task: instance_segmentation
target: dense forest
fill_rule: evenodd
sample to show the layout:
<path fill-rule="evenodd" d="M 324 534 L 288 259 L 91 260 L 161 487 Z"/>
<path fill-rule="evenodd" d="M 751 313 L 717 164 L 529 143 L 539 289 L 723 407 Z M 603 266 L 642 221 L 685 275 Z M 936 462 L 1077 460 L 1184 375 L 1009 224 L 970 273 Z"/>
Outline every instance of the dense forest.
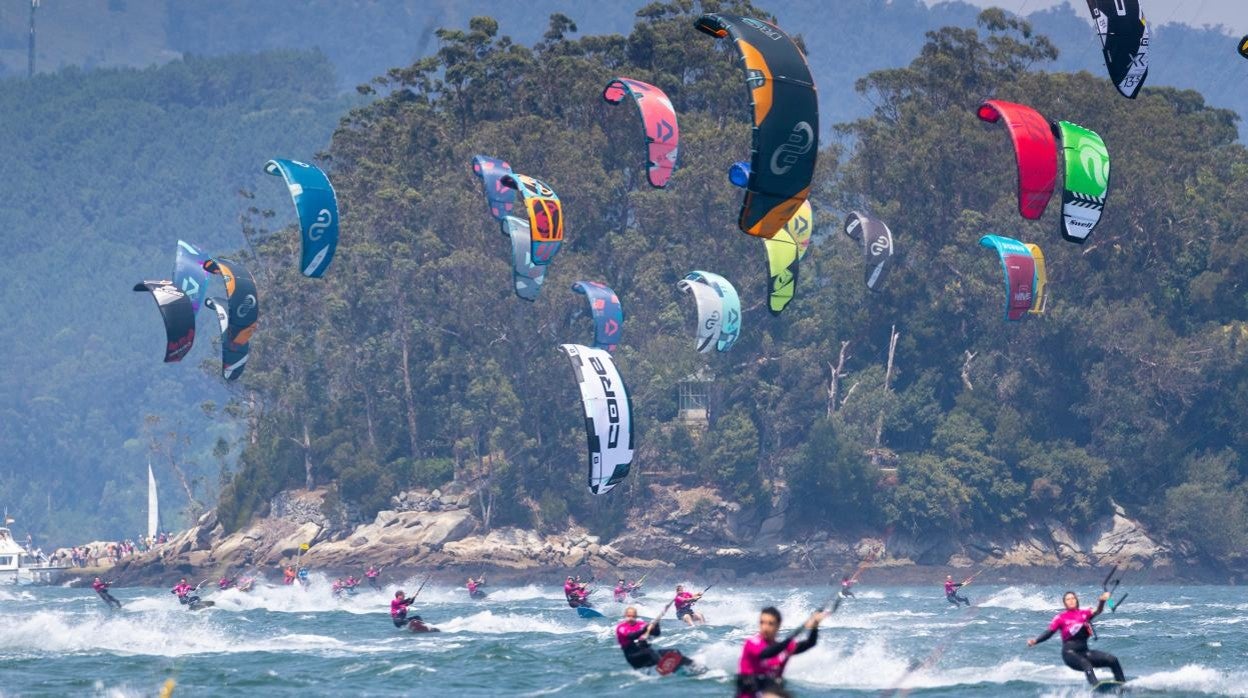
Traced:
<path fill-rule="evenodd" d="M 268 311 L 245 380 L 252 429 L 236 475 L 222 493 L 219 512 L 227 525 L 239 526 L 281 488 L 331 483 L 340 498 L 374 512 L 400 488 L 458 480 L 482 486 L 492 522 L 558 529 L 574 519 L 607 536 L 646 502 L 652 472 L 679 486 L 710 485 L 744 507 L 765 510 L 786 489 L 802 516 L 796 527 L 959 532 L 1022 526 L 1032 516 L 1083 524 L 1108 513 L 1111 500 L 1213 556 L 1237 555 L 1248 535 L 1244 418 L 1248 300 L 1238 283 L 1245 270 L 1248 152 L 1236 141 L 1236 115 L 1209 107 L 1198 93 L 1154 87 L 1128 102 L 1100 75 L 1045 72 L 1059 54 L 1050 40 L 997 10 L 980 14 L 977 25 L 932 31 L 910 66 L 870 73 L 855 85 L 873 114 L 837 128 L 845 138 L 822 151 L 815 186 L 816 236 L 800 274 L 797 300 L 778 318 L 766 312 L 763 246 L 734 227 L 740 194 L 725 181 L 726 166 L 749 153 L 745 94 L 731 48 L 692 31 L 700 10 L 727 9 L 767 17 L 759 7 L 710 1 L 649 4 L 629 35 L 574 37 L 575 23 L 557 14 L 534 47 L 515 44 L 491 18 L 475 17 L 465 29 L 439 31 L 437 55 L 393 71 L 364 90 L 376 98 L 342 120 L 326 157 L 343 206 L 343 240 L 330 274 L 317 283 L 298 276 L 293 235 L 269 235 L 260 247 Z M 987 95 L 1020 102 L 1101 132 L 1113 158 L 1113 182 L 1105 217 L 1086 246 L 1061 241 L 1056 203 L 1035 223 L 1017 217 L 1014 164 L 1003 132 L 975 120 L 974 109 Z M 584 488 L 584 437 L 574 379 L 556 344 L 589 339 L 571 282 L 601 279 L 618 292 L 628 314 L 616 360 L 632 392 L 638 449 L 632 476 L 608 496 L 594 497 Z M 503 242 L 488 217 L 468 161 L 477 152 L 498 156 L 552 184 L 564 203 L 569 232 L 539 300 L 530 306 L 512 296 Z M 681 167 L 666 191 L 645 187 L 635 114 L 603 104 L 600 89 L 617 74 L 661 85 L 681 114 Z M 745 309 L 741 339 L 727 355 L 693 353 L 691 302 L 674 283 L 695 267 L 722 273 L 737 285 Z M 1049 261 L 1049 311 L 1020 323 L 1004 323 L 1000 262 L 975 242 L 990 231 L 1038 243 Z M 858 207 L 889 221 L 902 256 L 882 294 L 865 291 L 860 248 L 838 231 L 844 213 Z M 677 419 L 677 385 L 692 376 L 710 376 L 711 422 L 704 432 Z M 891 374 L 885 368 L 894 329 L 898 337 Z"/>
<path fill-rule="evenodd" d="M 257 56 L 182 60 L 143 70 L 68 70 L 30 80 L 9 80 L 0 94 L 7 136 L 0 141 L 0 175 L 6 183 L 6 206 L 0 206 L 4 248 L 0 302 L 8 310 L 0 334 L 6 357 L 0 387 L 7 399 L 0 413 L 0 504 L 42 543 L 79 541 L 88 536 L 136 536 L 144 519 L 146 463 L 150 458 L 161 485 L 167 527 L 184 526 L 188 503 L 210 506 L 219 490 L 220 471 L 234 462 L 240 423 L 211 407 L 230 398 L 218 379 L 219 353 L 206 330 L 194 352 L 181 364 L 161 365 L 163 333 L 153 301 L 129 290 L 139 280 L 169 278 L 178 238 L 195 241 L 216 252 L 229 252 L 242 245 L 238 214 L 253 202 L 238 196 L 239 189 L 257 190 L 265 206 L 290 205 L 284 186 L 261 172 L 266 158 L 278 155 L 312 158 L 352 102 L 334 89 L 335 74 L 325 57 L 306 52 L 276 52 Z"/>
<path fill-rule="evenodd" d="M 1248 108 L 1223 32 L 1157 22 L 1147 98 L 1128 104 L 1109 91 L 1088 19 L 1068 6 L 1032 14 L 1033 32 L 979 24 L 971 5 L 900 0 L 842 3 L 778 0 L 758 5 L 803 39 L 819 88 L 824 139 L 815 252 L 803 266 L 798 301 L 778 320 L 764 311 L 762 247 L 734 229 L 739 193 L 727 186 L 722 166 L 749 153 L 745 99 L 730 51 L 690 29 L 693 7 L 619 3 L 591 14 L 564 0 L 528 5 L 381 0 L 184 3 L 171 0 L 89 0 L 40 6 L 37 68 L 48 73 L 5 80 L 4 220 L 5 392 L 11 396 L 0 419 L 0 504 L 42 542 L 135 535 L 141 525 L 144 463 L 153 460 L 170 527 L 213 502 L 237 466 L 245 473 L 224 500 L 236 520 L 259 508 L 272 488 L 311 480 L 374 509 L 397 487 L 459 478 L 491 484 L 497 521 L 561 527 L 569 514 L 609 534 L 655 479 L 686 485 L 708 482 L 760 511 L 784 491 L 824 493 L 797 500 L 814 525 L 963 530 L 1048 513 L 1082 522 L 1105 511 L 1109 498 L 1183 536 L 1232 549 L 1243 537 L 1241 446 L 1235 436 L 1241 303 L 1235 285 L 1239 150 L 1232 116 L 1207 105 Z M 1029 101 L 1051 118 L 1076 120 L 1106 135 L 1116 172 L 1109 213 L 1089 244 L 1079 249 L 1056 236 L 1057 203 L 1039 224 L 1012 217 L 1013 182 L 1005 136 L 973 119 L 973 107 L 986 95 Z M 255 359 L 241 385 L 221 385 L 217 348 L 205 317 L 196 349 L 183 365 L 159 365 L 161 330 L 150 300 L 127 290 L 137 279 L 166 277 L 179 236 L 218 252 L 244 248 L 239 219 L 256 240 L 273 235 L 256 267 L 265 300 Z M 606 281 L 622 295 L 629 315 L 618 362 L 633 391 L 639 423 L 636 483 L 596 502 L 582 491 L 584 449 L 574 384 L 556 343 L 589 340 L 569 283 L 585 277 Z M 569 207 L 569 240 L 536 307 L 509 295 L 503 249 L 466 165 L 476 152 L 498 155 L 555 185 Z M 321 284 L 290 276 L 290 199 L 259 167 L 272 155 L 311 159 L 323 148 L 346 214 L 342 256 Z M 652 80 L 675 98 L 685 132 L 681 168 L 668 192 L 650 191 L 640 170 L 636 114 L 601 103 L 599 88 L 616 73 Z M 1000 323 L 998 266 L 974 241 L 986 231 L 1040 243 L 1050 259 L 1054 302 L 1048 315 L 1017 326 Z M 698 265 L 728 275 L 745 295 L 747 335 L 732 353 L 706 360 L 691 353 L 692 308 L 673 283 Z M 897 236 L 901 262 L 883 295 L 863 293 L 857 248 L 837 231 L 845 212 L 857 206 L 887 219 Z M 692 375 L 713 376 L 710 438 L 678 424 L 676 383 Z M 27 6 L 0 6 L 0 75 L 24 75 Z M 899 332 L 894 371 L 884 388 L 890 328 Z M 341 92 L 382 73 L 370 96 Z M 307 50 L 206 58 L 202 56 L 287 47 Z M 827 388 L 847 341 L 834 405 Z M 1195 87 L 1204 95 L 1160 89 L 1163 85 Z"/>

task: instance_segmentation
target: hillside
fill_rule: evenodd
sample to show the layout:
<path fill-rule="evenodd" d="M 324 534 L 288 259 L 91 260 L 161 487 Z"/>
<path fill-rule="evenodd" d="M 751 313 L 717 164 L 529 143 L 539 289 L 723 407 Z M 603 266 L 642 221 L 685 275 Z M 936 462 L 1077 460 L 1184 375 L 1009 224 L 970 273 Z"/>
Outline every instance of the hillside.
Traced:
<path fill-rule="evenodd" d="M 763 516 L 782 498 L 790 502 L 790 537 L 825 529 L 940 531 L 950 535 L 1015 528 L 1048 516 L 1079 527 L 1109 513 L 1112 501 L 1221 558 L 1238 554 L 1245 535 L 1241 422 L 1240 386 L 1248 377 L 1241 340 L 1248 308 L 1236 290 L 1247 171 L 1232 112 L 1209 108 L 1197 93 L 1154 88 L 1134 102 L 1122 99 L 1101 77 L 1036 70 L 1058 55 L 1047 39 L 999 13 L 984 13 L 978 30 L 942 28 L 908 67 L 867 75 L 860 88 L 877 110 L 843 129 L 855 147 L 824 151 L 815 185 L 816 237 L 800 274 L 798 300 L 778 319 L 764 312 L 761 244 L 734 229 L 738 195 L 723 178 L 728 164 L 748 151 L 739 72 L 728 49 L 691 32 L 691 8 L 674 3 L 651 7 L 629 36 L 571 37 L 559 19 L 532 50 L 507 41 L 496 21 L 476 18 L 467 30 L 445 32 L 438 56 L 392 74 L 375 103 L 351 112 L 329 147 L 340 197 L 351 207 L 352 232 L 325 283 L 309 284 L 286 264 L 268 295 L 284 314 L 269 327 L 246 383 L 265 407 L 218 513 L 227 530 L 241 527 L 282 488 L 326 484 L 369 517 L 401 489 L 456 480 L 484 488 L 479 514 L 489 522 L 558 530 L 572 519 L 609 538 L 648 505 L 647 485 L 715 488 L 747 516 Z M 1036 223 L 1018 218 L 1013 163 L 1002 132 L 976 121 L 974 110 L 985 93 L 1033 105 L 1044 113 L 1089 126 L 1104 135 L 1114 162 L 1112 201 L 1092 241 L 1081 247 L 1060 240 L 1056 204 Z M 568 320 L 584 299 L 565 290 L 576 279 L 603 280 L 619 294 L 628 314 L 616 358 L 632 394 L 638 452 L 630 480 L 605 497 L 584 488 L 584 439 L 572 375 L 556 344 L 587 339 L 587 325 Z M 467 163 L 476 152 L 497 155 L 552 184 L 564 202 L 569 234 L 536 305 L 512 298 L 502 249 Z M 635 115 L 601 104 L 600 87 L 620 73 L 664 86 L 681 116 L 682 166 L 668 190 L 639 185 Z M 742 338 L 728 355 L 693 353 L 689 301 L 674 285 L 690 269 L 709 268 L 735 281 L 745 309 Z M 1051 295 L 1047 315 L 1018 324 L 1002 322 L 1001 263 L 975 242 L 990 231 L 1040 243 L 1048 259 Z M 886 217 L 904 251 L 882 294 L 863 289 L 861 251 L 835 230 L 851 206 Z M 678 385 L 697 375 L 710 377 L 710 424 L 704 432 L 677 419 Z M 278 238 L 260 251 L 263 258 L 286 259 L 290 239 Z M 893 375 L 884 377 L 890 330 L 899 332 Z M 828 379 L 844 345 L 847 357 L 830 400 Z"/>

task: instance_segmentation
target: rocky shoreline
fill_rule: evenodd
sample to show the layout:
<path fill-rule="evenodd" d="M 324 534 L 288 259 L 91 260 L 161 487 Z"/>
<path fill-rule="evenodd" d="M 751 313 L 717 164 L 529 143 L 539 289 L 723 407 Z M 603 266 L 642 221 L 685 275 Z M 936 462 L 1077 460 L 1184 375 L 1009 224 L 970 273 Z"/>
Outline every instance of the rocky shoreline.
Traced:
<path fill-rule="evenodd" d="M 849 536 L 818 533 L 802 540 L 786 539 L 783 499 L 765 517 L 751 516 L 705 487 L 676 492 L 655 485 L 649 515 L 608 541 L 576 525 L 550 535 L 506 526 L 486 530 L 474 506 L 477 497 L 465 488 L 401 493 L 369 522 L 352 524 L 353 512 L 327 503 L 327 489 L 282 492 L 270 502 L 269 514 L 228 535 L 212 511 L 164 544 L 107 568 L 107 576 L 122 585 L 165 584 L 179 576 L 208 577 L 252 567 L 272 576 L 281 566 L 298 560 L 310 568 L 332 574 L 359 573 L 370 564 L 385 567 L 388 576 L 432 572 L 438 580 L 455 581 L 470 574 L 488 574 L 495 582 L 549 583 L 567 572 L 604 578 L 635 577 L 649 571 L 656 580 L 696 577 L 706 581 L 744 584 L 781 583 L 827 583 L 830 577 L 864 566 L 863 582 L 883 584 L 918 584 L 987 567 L 982 581 L 1029 582 L 1095 579 L 1111 564 L 1133 570 L 1146 581 L 1236 581 L 1232 575 L 1197 565 L 1117 509 L 1086 531 L 1072 531 L 1057 521 L 1033 522 L 1024 535 L 970 536 L 957 540 L 904 534 Z M 74 570 L 82 578 L 99 573 L 103 567 Z"/>

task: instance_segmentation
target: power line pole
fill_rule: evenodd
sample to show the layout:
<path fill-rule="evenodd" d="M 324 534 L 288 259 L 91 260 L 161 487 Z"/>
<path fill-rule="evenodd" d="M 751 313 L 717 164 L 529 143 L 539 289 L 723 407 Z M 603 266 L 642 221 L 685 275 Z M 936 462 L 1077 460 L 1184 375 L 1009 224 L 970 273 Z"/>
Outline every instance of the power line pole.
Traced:
<path fill-rule="evenodd" d="M 28 62 L 28 78 L 33 78 L 35 67 L 35 48 L 36 40 L 35 17 L 36 8 L 39 6 L 41 0 L 31 0 L 29 27 Z"/>

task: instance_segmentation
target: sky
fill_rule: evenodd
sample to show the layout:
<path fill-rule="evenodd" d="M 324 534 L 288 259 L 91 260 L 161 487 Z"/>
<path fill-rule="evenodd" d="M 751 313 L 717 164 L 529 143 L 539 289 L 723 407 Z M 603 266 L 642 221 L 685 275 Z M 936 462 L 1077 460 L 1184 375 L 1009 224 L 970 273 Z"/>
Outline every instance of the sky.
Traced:
<path fill-rule="evenodd" d="M 1206 25 L 1223 25 L 1232 34 L 1237 36 L 1248 34 L 1248 0 L 1140 0 L 1145 16 L 1156 25 L 1178 22 L 1198 27 Z M 1020 14 L 1024 14 L 1062 4 L 1069 4 L 1086 13 L 1086 4 L 1084 0 L 962 0 L 978 6 L 997 6 Z M 925 0 L 929 6 L 947 0 Z"/>

